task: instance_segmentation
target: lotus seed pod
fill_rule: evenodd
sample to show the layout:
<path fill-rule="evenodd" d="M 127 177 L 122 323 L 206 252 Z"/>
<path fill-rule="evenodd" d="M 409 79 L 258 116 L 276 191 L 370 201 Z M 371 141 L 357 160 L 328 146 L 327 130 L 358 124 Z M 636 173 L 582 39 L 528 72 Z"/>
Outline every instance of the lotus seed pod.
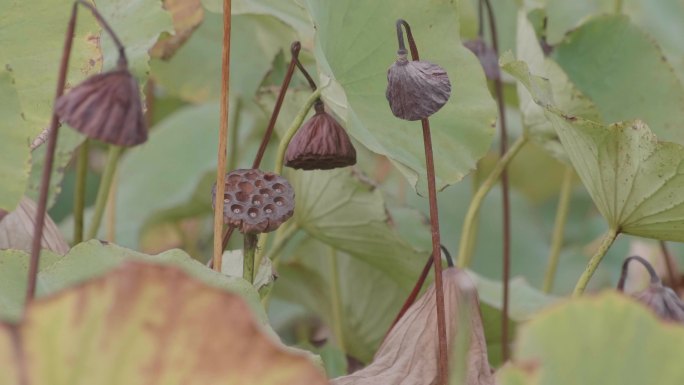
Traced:
<path fill-rule="evenodd" d="M 92 76 L 63 95 L 56 101 L 55 110 L 61 121 L 69 125 L 90 138 L 102 141 L 110 144 L 131 147 L 147 141 L 147 131 L 143 114 L 139 88 L 137 82 L 128 70 L 125 62 L 112 71 Z"/>
<path fill-rule="evenodd" d="M 424 119 L 435 113 L 448 101 L 451 91 L 451 84 L 445 70 L 438 65 L 425 61 L 409 61 L 405 51 L 400 51 L 397 61 L 388 69 L 388 83 L 386 94 L 391 109 L 394 115 L 402 119 L 413 121 Z"/>
<path fill-rule="evenodd" d="M 500 79 L 500 72 L 496 52 L 480 37 L 475 39 L 466 41 L 462 44 L 476 55 L 479 60 L 487 78 L 491 80 L 496 80 Z"/>
<path fill-rule="evenodd" d="M 224 210 L 223 218 L 225 223 L 236 228 L 243 233 L 264 233 L 274 231 L 294 214 L 294 190 L 286 179 L 274 173 L 261 171 L 257 169 L 237 169 L 225 175 Z M 214 184 L 212 191 L 212 207 L 215 207 L 216 189 Z"/>
<path fill-rule="evenodd" d="M 325 170 L 350 166 L 356 164 L 356 152 L 349 137 L 342 126 L 329 114 L 325 112 L 323 103 L 319 101 L 315 104 L 316 113 L 297 132 L 289 144 L 285 156 L 285 165 L 294 169 L 313 170 L 318 169 Z"/>
<path fill-rule="evenodd" d="M 638 261 L 648 270 L 651 279 L 648 287 L 642 291 L 636 292 L 630 295 L 647 306 L 657 315 L 663 320 L 684 323 L 684 303 L 671 288 L 664 286 L 649 262 L 643 258 L 638 256 L 632 256 L 623 261 L 622 272 L 618 285 L 618 290 L 622 291 L 626 281 L 629 263 L 634 260 Z"/>

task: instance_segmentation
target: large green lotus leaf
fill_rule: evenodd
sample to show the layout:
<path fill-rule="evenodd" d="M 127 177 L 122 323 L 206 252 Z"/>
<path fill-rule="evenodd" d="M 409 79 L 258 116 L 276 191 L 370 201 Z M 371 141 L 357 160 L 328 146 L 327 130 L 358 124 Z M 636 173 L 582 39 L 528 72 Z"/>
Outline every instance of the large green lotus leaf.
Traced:
<path fill-rule="evenodd" d="M 273 290 L 274 297 L 303 305 L 310 311 L 320 316 L 329 328 L 333 331 L 338 324 L 344 341 L 336 341 L 337 345 L 343 345 L 346 353 L 364 362 L 369 362 L 392 322 L 418 275 L 417 270 L 412 278 L 399 283 L 390 278 L 391 274 L 375 267 L 369 261 L 357 258 L 333 248 L 308 236 L 299 242 L 297 246 L 278 268 L 279 278 Z M 333 274 L 337 274 L 339 287 L 335 288 Z M 340 315 L 336 317 L 334 306 L 339 306 L 338 310 Z M 335 301 L 334 294 L 339 296 L 339 305 Z"/>
<path fill-rule="evenodd" d="M 22 321 L 18 326 L 2 324 L 0 330 L 0 367 L 18 369 L 13 378 L 5 371 L 0 382 L 10 384 L 106 384 L 115 383 L 138 384 L 174 384 L 205 383 L 269 385 L 284 384 L 326 384 L 325 378 L 306 356 L 288 351 L 265 332 L 254 319 L 248 306 L 239 296 L 207 286 L 179 269 L 162 265 L 136 262 L 125 264 L 104 276 L 30 304 Z"/>
<path fill-rule="evenodd" d="M 521 327 L 515 343 L 514 360 L 517 370 L 508 368 L 497 375 L 501 385 L 518 384 L 560 385 L 571 384 L 637 385 L 646 384 L 675 385 L 684 383 L 684 368 L 679 361 L 684 351 L 684 330 L 681 326 L 661 323 L 648 309 L 631 299 L 616 293 L 605 293 L 599 296 L 575 299 L 541 313 Z"/>
<path fill-rule="evenodd" d="M 306 8 L 298 0 L 233 0 L 231 6 L 231 11 L 232 15 L 252 14 L 255 15 L 269 15 L 275 17 L 294 28 L 298 33 L 300 40 L 305 47 L 309 47 L 313 45 L 313 41 L 314 31 Z M 208 11 L 218 13 L 223 13 L 223 0 L 202 0 L 202 3 Z"/>
<path fill-rule="evenodd" d="M 286 174 L 295 191 L 296 209 L 292 220 L 299 227 L 315 238 L 366 262 L 384 272 L 398 282 L 412 281 L 417 273 L 421 270 L 429 251 L 419 250 L 404 240 L 392 226 L 381 193 L 372 185 L 359 179 L 350 168 L 325 171 L 291 171 Z"/>
<path fill-rule="evenodd" d="M 206 13 L 204 21 L 183 47 L 179 49 L 171 60 L 167 62 L 157 59 L 152 60 L 152 73 L 155 80 L 169 93 L 191 102 L 196 103 L 218 99 L 220 95 L 221 58 L 222 52 L 223 18 L 220 14 Z M 295 39 L 292 29 L 271 15 L 233 15 L 231 29 L 231 77 L 230 90 L 233 95 L 241 95 L 249 99 L 254 94 L 266 74 L 271 68 L 273 59 L 280 50 L 289 51 L 290 43 Z"/>
<path fill-rule="evenodd" d="M 410 22 L 422 59 L 437 63 L 446 69 L 452 85 L 452 94 L 447 104 L 431 118 L 431 122 L 438 190 L 461 180 L 490 147 L 496 115 L 495 105 L 487 88 L 479 61 L 460 43 L 458 9 L 452 0 L 432 0 L 426 3 L 407 0 L 353 1 L 341 0 L 324 2 L 307 1 L 317 33 L 315 55 L 323 77 L 332 77 L 335 81 L 323 92 L 330 105 L 345 120 L 350 134 L 372 151 L 389 157 L 419 192 L 426 193 L 425 157 L 420 123 L 403 121 L 393 116 L 385 96 L 388 67 L 395 61 L 397 47 L 395 25 L 396 19 L 403 18 Z"/>
<path fill-rule="evenodd" d="M 517 57 L 527 63 L 533 73 L 549 79 L 551 88 L 551 98 L 560 109 L 574 116 L 579 116 L 596 121 L 601 121 L 600 115 L 595 105 L 580 92 L 576 88 L 565 73 L 556 62 L 544 55 L 533 27 L 524 11 L 520 10 L 518 14 L 517 33 Z M 529 92 L 522 87 L 518 87 L 517 93 L 524 124 L 534 139 L 541 144 L 554 156 L 567 162 L 567 157 L 550 122 L 544 115 L 544 109 L 536 104 L 530 96 Z"/>
<path fill-rule="evenodd" d="M 1 69 L 0 74 L 0 118 L 0 131 L 2 135 L 0 142 L 0 151 L 3 155 L 0 165 L 0 179 L 2 183 L 0 190 L 0 210 L 11 211 L 15 209 L 24 193 L 28 177 L 30 154 L 27 131 L 27 126 L 22 118 L 18 95 L 11 73 Z"/>
<path fill-rule="evenodd" d="M 209 285 L 238 294 L 249 303 L 259 322 L 265 325 L 267 321 L 257 293 L 251 285 L 240 278 L 233 278 L 217 273 L 190 257 L 183 251 L 176 249 L 152 256 L 144 254 L 112 244 L 104 245 L 95 240 L 77 245 L 63 257 L 58 257 L 44 251 L 37 282 L 37 296 L 45 296 L 75 285 L 99 275 L 103 274 L 127 261 L 147 261 L 173 265 L 183 269 L 189 274 Z M 0 291 L 0 309 L 4 318 L 19 318 L 24 301 L 28 266 L 28 255 L 22 252 L 8 250 L 0 252 L 0 276 L 10 289 Z"/>
<path fill-rule="evenodd" d="M 656 40 L 657 44 L 662 48 L 667 59 L 673 66 L 681 79 L 684 79 L 684 41 L 678 37 L 684 34 L 684 24 L 680 23 L 684 15 L 684 3 L 678 0 L 663 0 L 659 1 L 641 0 L 626 0 L 621 2 L 622 7 L 621 12 L 629 16 L 630 20 L 645 31 Z M 547 35 L 549 43 L 554 44 L 560 43 L 567 32 L 579 26 L 591 16 L 604 13 L 614 13 L 616 2 L 612 0 L 577 0 L 573 1 L 555 0 L 549 0 L 546 5 L 547 25 Z"/>
<path fill-rule="evenodd" d="M 609 122 L 639 119 L 646 121 L 660 139 L 684 144 L 684 131 L 681 127 L 681 123 L 684 119 L 684 88 L 660 49 L 649 36 L 636 26 L 625 16 L 608 15 L 593 18 L 569 34 L 555 50 L 553 56 L 579 90 L 589 97 L 596 105 L 604 119 Z"/>
<path fill-rule="evenodd" d="M 57 0 L 52 2 L 30 1 L 12 1 L 0 22 L 3 35 L 0 39 L 0 62 L 12 72 L 15 79 L 22 113 L 27 125 L 25 137 L 33 138 L 49 125 L 60 59 L 64 42 L 64 36 L 73 1 Z M 138 0 L 131 1 L 117 0 L 103 0 L 97 2 L 97 7 L 116 32 L 125 46 L 131 69 L 141 83 L 145 83 L 149 71 L 147 51 L 156 41 L 160 33 L 173 30 L 170 17 L 161 7 L 161 2 Z M 109 37 L 102 30 L 88 10 L 80 7 L 67 79 L 67 87 L 73 87 L 89 76 L 113 67 L 118 57 L 118 53 Z M 83 136 L 65 126 L 60 131 L 50 188 L 50 205 L 58 192 L 64 170 L 71 158 L 72 152 L 83 141 Z M 28 195 L 36 200 L 43 164 L 45 145 L 34 151 Z"/>
<path fill-rule="evenodd" d="M 607 127 L 595 122 L 568 115 L 556 108 L 548 98 L 548 93 L 539 91 L 548 88 L 548 82 L 531 74 L 524 62 L 508 62 L 503 67 L 531 91 L 533 98 L 546 109 L 546 115 L 555 128 L 572 163 L 599 210 L 606 219 L 611 228 L 624 233 L 666 240 L 684 240 L 682 229 L 684 222 L 684 178 L 680 169 L 684 156 L 684 148 L 680 145 L 668 142 L 660 142 L 645 124 L 639 121 L 616 123 Z"/>

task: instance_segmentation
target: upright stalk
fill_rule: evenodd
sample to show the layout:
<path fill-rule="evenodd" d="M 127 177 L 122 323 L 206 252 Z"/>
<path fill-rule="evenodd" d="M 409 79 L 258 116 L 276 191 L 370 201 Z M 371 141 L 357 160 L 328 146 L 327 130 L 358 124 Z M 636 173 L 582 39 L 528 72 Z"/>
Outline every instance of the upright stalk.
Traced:
<path fill-rule="evenodd" d="M 35 296 L 36 283 L 40 256 L 42 235 L 44 226 L 51 173 L 53 165 L 58 133 L 59 123 L 57 116 L 53 109 L 53 113 L 49 128 L 48 146 L 46 150 L 45 162 L 43 168 L 37 209 L 35 218 L 27 286 L 26 303 L 30 302 Z M 63 94 L 66 81 L 66 78 L 77 14 L 77 2 L 72 5 L 72 13 L 67 28 L 62 56 L 60 64 L 55 96 L 55 101 Z"/>
<path fill-rule="evenodd" d="M 434 162 L 429 119 L 424 117 L 421 121 L 426 162 L 431 229 L 432 247 L 432 256 L 435 274 L 435 287 L 437 322 L 438 360 L 438 371 L 437 384 L 446 385 L 448 378 L 448 344 L 446 330 L 446 323 L 443 286 L 442 277 L 441 248 L 436 187 Z M 399 50 L 405 50 L 401 28 L 404 27 L 409 44 L 412 60 L 419 60 L 418 51 L 410 27 L 406 21 L 399 19 L 396 24 Z"/>
<path fill-rule="evenodd" d="M 333 318 L 333 332 L 339 348 L 344 353 L 346 353 L 346 346 L 342 329 L 343 311 L 343 306 L 341 296 L 337 258 L 337 254 L 334 248 L 330 247 L 330 280 L 331 298 Z"/>
<path fill-rule="evenodd" d="M 560 254 L 563 245 L 564 231 L 568 213 L 572 188 L 572 180 L 575 172 L 571 166 L 566 166 L 559 197 L 551 243 L 547 269 L 544 278 L 543 291 L 548 294 L 552 291 Z"/>
<path fill-rule="evenodd" d="M 259 267 L 255 267 L 255 253 L 257 245 L 258 238 L 257 234 L 247 233 L 244 234 L 243 261 L 243 278 L 249 282 L 253 283 L 255 275 L 255 269 Z"/>
<path fill-rule="evenodd" d="M 222 264 L 223 244 L 223 220 L 225 187 L 224 180 L 226 170 L 227 152 L 228 124 L 228 96 L 230 77 L 230 54 L 231 32 L 231 0 L 223 0 L 223 36 L 222 59 L 222 77 L 220 101 L 220 122 L 218 146 L 216 185 L 216 193 L 213 230 L 213 268 L 217 271 L 221 271 Z"/>
<path fill-rule="evenodd" d="M 510 261 L 510 208 L 508 174 L 505 165 L 501 173 L 502 197 L 503 241 L 502 260 L 503 258 L 503 275 L 502 279 L 503 285 L 503 302 L 501 330 L 502 330 L 502 356 L 504 362 L 509 358 L 509 342 L 508 317 L 509 295 Z M 494 80 L 495 92 L 499 115 L 500 129 L 500 157 L 503 157 L 507 150 L 507 134 L 505 108 L 503 89 L 503 84 L 500 75 Z M 489 0 L 483 0 L 486 6 L 487 11 L 492 42 L 492 47 L 497 57 L 499 57 L 498 41 L 495 17 L 491 4 Z"/>
<path fill-rule="evenodd" d="M 573 294 L 576 297 L 582 295 L 591 278 L 595 272 L 606 253 L 615 240 L 620 231 L 611 228 L 604 237 L 598 250 L 590 260 L 585 270 L 580 277 L 575 287 Z"/>
<path fill-rule="evenodd" d="M 74 236 L 73 243 L 76 244 L 82 242 L 83 238 L 84 218 L 85 196 L 86 182 L 88 166 L 89 146 L 89 139 L 85 139 L 79 148 L 77 159 L 76 176 L 74 202 Z"/>
<path fill-rule="evenodd" d="M 112 145 L 110 145 L 106 165 L 99 186 L 95 204 L 93 217 L 87 234 L 87 239 L 92 239 L 97 237 L 109 195 L 110 190 L 120 156 L 123 151 L 123 147 Z"/>

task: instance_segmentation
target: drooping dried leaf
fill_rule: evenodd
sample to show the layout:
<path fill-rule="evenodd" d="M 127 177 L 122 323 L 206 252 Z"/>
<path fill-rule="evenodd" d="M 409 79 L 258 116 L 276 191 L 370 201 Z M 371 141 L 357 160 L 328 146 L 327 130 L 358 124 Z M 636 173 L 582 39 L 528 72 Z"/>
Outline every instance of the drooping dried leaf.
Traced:
<path fill-rule="evenodd" d="M 445 69 L 435 64 L 425 61 L 408 61 L 406 54 L 402 54 L 388 70 L 387 77 L 388 83 L 386 91 L 386 96 L 393 114 L 399 118 L 411 121 L 420 120 L 433 114 L 446 104 L 451 94 L 451 84 Z"/>
<path fill-rule="evenodd" d="M 325 111 L 322 103 L 316 103 L 316 114 L 305 123 L 297 132 L 290 142 L 285 155 L 285 165 L 291 168 L 309 170 L 321 169 L 326 170 L 350 166 L 356 164 L 356 152 L 349 137 L 344 129 L 330 114 Z"/>
<path fill-rule="evenodd" d="M 332 385 L 398 385 L 435 384 L 437 379 L 437 321 L 435 307 L 435 292 L 433 283 L 405 314 L 393 328 L 377 352 L 372 363 L 365 368 L 350 375 L 331 380 Z M 443 270 L 443 277 L 447 323 L 447 337 L 451 343 L 460 330 L 469 331 L 469 347 L 466 367 L 467 371 L 464 377 L 467 385 L 493 385 L 494 381 L 487 357 L 487 350 L 475 285 L 464 271 L 453 268 Z M 464 311 L 471 315 L 469 325 L 463 326 L 457 324 L 458 314 Z M 468 309 L 461 309 L 461 306 L 468 306 Z"/>
<path fill-rule="evenodd" d="M 306 357 L 288 351 L 262 332 L 244 301 L 238 296 L 202 284 L 176 268 L 137 262 L 126 264 L 102 277 L 30 304 L 23 322 L 17 326 L 0 327 L 0 383 L 33 385 L 44 384 L 99 384 L 124 383 L 129 385 L 166 384 L 286 385 L 295 384 L 310 385 L 327 384 L 324 376 Z"/>
<path fill-rule="evenodd" d="M 163 6 L 171 15 L 175 33 L 174 35 L 162 38 L 150 49 L 150 56 L 166 60 L 170 59 L 173 55 L 188 39 L 204 19 L 204 10 L 200 0 L 163 0 Z"/>
<path fill-rule="evenodd" d="M 15 210 L 4 214 L 0 209 L 0 249 L 12 249 L 23 250 L 30 252 L 32 243 L 36 212 L 36 203 L 24 196 Z M 48 249 L 58 254 L 65 254 L 70 248 L 58 228 L 49 215 L 45 215 L 44 226 L 41 243 L 42 248 Z"/>
<path fill-rule="evenodd" d="M 108 143 L 120 146 L 134 146 L 147 141 L 147 129 L 143 115 L 138 83 L 125 66 L 121 66 L 110 72 L 95 75 L 87 79 L 56 100 L 55 110 L 60 119 L 88 137 Z"/>
<path fill-rule="evenodd" d="M 262 233 L 274 231 L 293 215 L 295 202 L 293 188 L 285 178 L 272 172 L 263 172 L 257 169 L 238 169 L 225 174 L 224 211 L 224 223 L 233 226 L 243 233 Z M 212 206 L 215 207 L 215 184 L 212 190 Z"/>

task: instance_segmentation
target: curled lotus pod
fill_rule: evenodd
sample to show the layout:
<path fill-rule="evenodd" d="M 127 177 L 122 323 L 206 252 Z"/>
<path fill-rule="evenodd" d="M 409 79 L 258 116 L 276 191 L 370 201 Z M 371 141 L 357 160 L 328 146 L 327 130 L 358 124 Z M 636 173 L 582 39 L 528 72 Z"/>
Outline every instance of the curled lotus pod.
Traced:
<path fill-rule="evenodd" d="M 349 137 L 342 126 L 329 114 L 325 112 L 323 103 L 318 101 L 315 106 L 315 115 L 306 122 L 297 132 L 289 143 L 285 156 L 285 165 L 294 169 L 313 170 L 317 169 L 326 170 L 354 165 L 356 161 L 356 152 Z"/>
<path fill-rule="evenodd" d="M 264 233 L 274 231 L 294 214 L 294 190 L 286 179 L 272 172 L 263 172 L 257 169 L 237 169 L 225 175 L 224 210 L 223 218 L 225 223 L 236 228 L 243 233 Z M 212 206 L 215 207 L 215 185 L 212 189 Z"/>
<path fill-rule="evenodd" d="M 449 99 L 451 92 L 451 85 L 445 69 L 438 65 L 425 61 L 409 61 L 405 51 L 400 50 L 397 61 L 389 68 L 387 76 L 388 84 L 386 91 L 386 96 L 393 114 L 402 119 L 413 121 L 424 119 L 438 111 Z"/>
<path fill-rule="evenodd" d="M 137 82 L 129 71 L 124 59 L 113 71 L 92 76 L 63 95 L 56 101 L 55 110 L 61 121 L 69 125 L 90 138 L 99 140 L 111 144 L 121 146 L 134 146 L 147 141 L 147 131 L 143 114 L 139 88 Z"/>
<path fill-rule="evenodd" d="M 654 311 L 661 319 L 680 323 L 684 323 L 684 303 L 671 288 L 664 286 L 654 269 L 648 261 L 641 257 L 637 256 L 632 256 L 623 261 L 622 272 L 618 285 L 618 290 L 623 291 L 627 275 L 628 267 L 629 263 L 633 260 L 640 262 L 648 271 L 651 279 L 648 287 L 641 291 L 631 294 L 634 298 L 643 303 Z"/>
<path fill-rule="evenodd" d="M 480 37 L 475 39 L 466 41 L 462 44 L 476 55 L 479 60 L 487 78 L 491 80 L 496 80 L 500 79 L 500 72 L 496 52 Z"/>

